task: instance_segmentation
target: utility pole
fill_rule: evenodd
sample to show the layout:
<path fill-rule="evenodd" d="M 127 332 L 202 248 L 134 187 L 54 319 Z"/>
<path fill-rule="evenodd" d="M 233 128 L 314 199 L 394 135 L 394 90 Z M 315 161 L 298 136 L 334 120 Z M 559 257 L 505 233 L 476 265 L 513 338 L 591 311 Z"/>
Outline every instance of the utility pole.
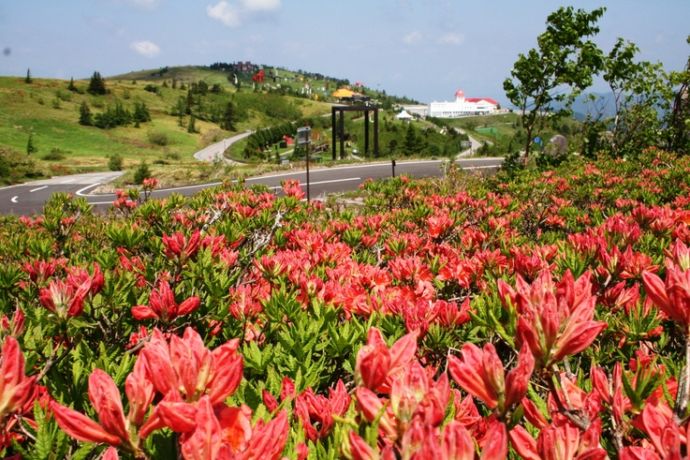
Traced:
<path fill-rule="evenodd" d="M 297 137 L 296 141 L 298 146 L 304 146 L 306 150 L 306 180 L 307 198 L 308 204 L 310 201 L 310 177 L 309 173 L 310 153 L 310 136 L 311 128 L 307 126 L 308 127 L 301 127 L 297 129 Z"/>

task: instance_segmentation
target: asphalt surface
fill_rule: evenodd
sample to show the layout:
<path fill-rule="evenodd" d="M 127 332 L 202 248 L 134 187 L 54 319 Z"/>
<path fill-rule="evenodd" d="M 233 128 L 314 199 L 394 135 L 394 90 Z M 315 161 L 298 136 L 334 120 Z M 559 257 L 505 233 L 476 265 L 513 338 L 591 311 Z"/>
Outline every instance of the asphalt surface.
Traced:
<path fill-rule="evenodd" d="M 212 162 L 219 161 L 229 164 L 239 164 L 238 162 L 224 157 L 224 153 L 227 148 L 233 144 L 251 135 L 254 131 L 247 131 L 222 140 L 208 146 L 194 154 L 194 158 L 200 161 Z"/>
<path fill-rule="evenodd" d="M 91 204 L 102 209 L 109 207 L 115 199 L 115 194 L 93 194 L 89 192 L 102 184 L 114 179 L 118 173 L 95 173 L 72 176 L 67 176 L 0 188 L 0 213 L 5 214 L 27 215 L 41 213 L 45 202 L 56 192 L 65 192 L 84 197 Z M 312 199 L 332 193 L 355 190 L 364 180 L 391 177 L 392 173 L 391 162 L 350 165 L 327 168 L 310 169 L 310 192 Z M 405 174 L 415 177 L 434 177 L 443 175 L 443 160 L 416 160 L 414 161 L 398 161 L 395 170 L 396 175 Z M 276 190 L 280 188 L 282 180 L 297 179 L 306 190 L 306 175 L 304 170 L 279 173 L 249 178 L 245 181 L 247 185 L 262 184 Z M 497 170 L 503 158 L 475 158 L 455 160 L 462 169 L 483 172 L 491 172 Z M 219 182 L 156 190 L 151 194 L 155 198 L 162 198 L 174 193 L 185 195 L 191 195 L 205 188 L 221 185 Z"/>

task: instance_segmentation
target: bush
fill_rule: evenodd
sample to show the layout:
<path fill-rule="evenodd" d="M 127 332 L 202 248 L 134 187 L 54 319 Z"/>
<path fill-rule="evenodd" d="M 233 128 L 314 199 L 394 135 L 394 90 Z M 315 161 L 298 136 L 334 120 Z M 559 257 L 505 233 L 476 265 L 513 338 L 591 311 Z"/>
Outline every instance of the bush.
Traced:
<path fill-rule="evenodd" d="M 109 157 L 108 162 L 108 166 L 109 170 L 114 171 L 121 171 L 123 168 L 123 160 L 122 156 L 116 153 L 110 156 Z"/>
<path fill-rule="evenodd" d="M 169 137 L 165 132 L 159 131 L 149 131 L 147 134 L 148 140 L 153 144 L 160 146 L 164 146 L 169 145 L 170 141 Z"/>
<path fill-rule="evenodd" d="M 0 146 L 0 183 L 6 184 L 15 183 L 22 180 L 22 179 L 40 177 L 41 175 L 40 171 L 35 168 L 35 163 L 24 154 L 8 148 Z"/>
<path fill-rule="evenodd" d="M 134 173 L 134 183 L 138 185 L 142 184 L 145 179 L 151 177 L 151 173 L 147 163 L 145 161 L 140 163 Z"/>
<path fill-rule="evenodd" d="M 145 91 L 150 92 L 155 94 L 159 94 L 159 87 L 153 84 L 147 84 L 144 88 Z"/>
<path fill-rule="evenodd" d="M 46 154 L 42 156 L 42 159 L 46 161 L 59 161 L 65 159 L 65 152 L 64 152 L 58 148 L 52 148 L 49 153 Z"/>
<path fill-rule="evenodd" d="M 56 97 L 62 101 L 66 102 L 70 102 L 72 98 L 72 94 L 69 92 L 58 89 L 57 91 L 56 89 Z"/>

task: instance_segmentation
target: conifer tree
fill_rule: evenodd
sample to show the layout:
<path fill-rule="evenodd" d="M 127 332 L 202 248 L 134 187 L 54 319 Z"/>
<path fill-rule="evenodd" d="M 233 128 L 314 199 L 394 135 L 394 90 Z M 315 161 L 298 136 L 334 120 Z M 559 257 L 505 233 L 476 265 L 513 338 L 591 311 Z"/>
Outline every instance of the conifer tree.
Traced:
<path fill-rule="evenodd" d="M 86 126 L 91 126 L 93 123 L 92 115 L 89 107 L 86 101 L 83 101 L 80 107 L 80 111 L 79 124 Z"/>
<path fill-rule="evenodd" d="M 33 133 L 30 133 L 27 144 L 27 155 L 31 155 L 33 153 L 37 152 L 38 150 L 33 141 Z"/>
<path fill-rule="evenodd" d="M 27 71 L 25 79 L 25 83 L 29 84 L 32 83 L 33 79 L 32 81 L 30 70 L 31 69 L 27 68 Z"/>
<path fill-rule="evenodd" d="M 235 113 L 234 105 L 232 101 L 228 101 L 224 112 L 221 120 L 220 127 L 226 130 L 231 131 L 235 130 L 234 121 L 235 123 L 235 117 L 234 113 Z"/>
<path fill-rule="evenodd" d="M 107 90 L 106 89 L 105 80 L 101 77 L 100 73 L 96 71 L 91 77 L 87 91 L 92 94 L 97 95 L 102 95 L 106 94 Z"/>

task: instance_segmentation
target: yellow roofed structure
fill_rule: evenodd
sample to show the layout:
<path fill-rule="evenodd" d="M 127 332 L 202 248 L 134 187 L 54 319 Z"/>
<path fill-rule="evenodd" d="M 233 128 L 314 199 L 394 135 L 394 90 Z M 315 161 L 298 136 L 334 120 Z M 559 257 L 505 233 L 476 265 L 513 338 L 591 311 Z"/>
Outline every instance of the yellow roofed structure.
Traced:
<path fill-rule="evenodd" d="M 353 91 L 349 89 L 345 88 L 341 88 L 332 93 L 332 96 L 339 99 L 348 98 L 352 98 L 356 93 Z"/>

